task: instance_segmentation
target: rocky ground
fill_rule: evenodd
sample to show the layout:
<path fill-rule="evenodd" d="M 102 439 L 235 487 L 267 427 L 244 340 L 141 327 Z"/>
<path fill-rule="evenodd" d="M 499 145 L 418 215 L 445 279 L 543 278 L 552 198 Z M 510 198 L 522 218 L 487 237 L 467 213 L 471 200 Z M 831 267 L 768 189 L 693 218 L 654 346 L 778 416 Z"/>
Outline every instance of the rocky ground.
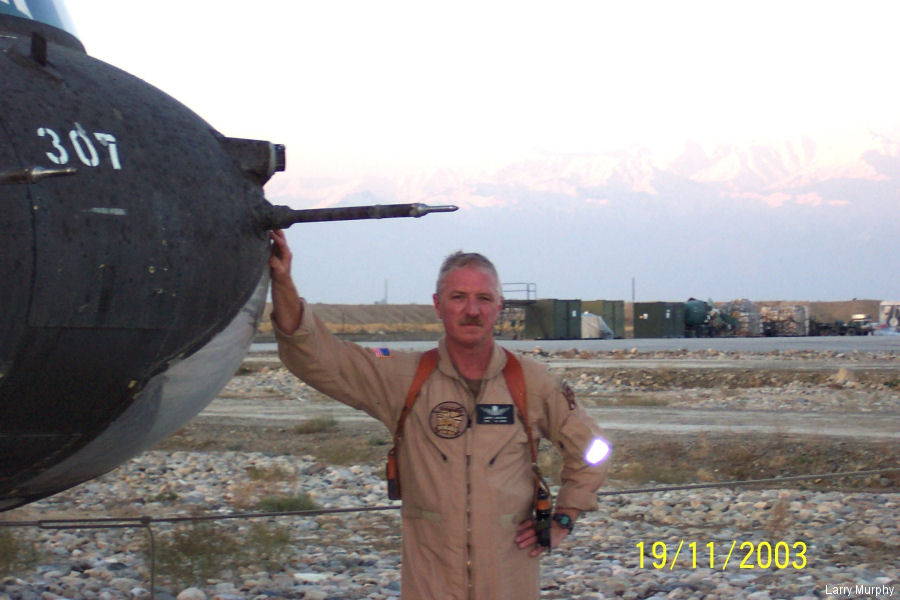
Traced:
<path fill-rule="evenodd" d="M 564 547 L 542 558 L 542 597 L 564 599 L 641 598 L 884 598 L 900 596 L 900 478 L 897 473 L 797 483 L 602 495 L 599 510 L 583 517 Z M 581 403 L 602 414 L 603 407 L 642 407 L 650 420 L 655 409 L 745 411 L 748 421 L 765 411 L 833 415 L 835 429 L 861 415 L 876 415 L 898 425 L 893 436 L 874 438 L 822 435 L 696 433 L 639 435 L 615 431 L 611 480 L 604 492 L 654 486 L 900 466 L 900 361 L 894 354 L 755 356 L 695 352 L 613 356 L 542 356 L 571 381 Z M 332 420 L 282 422 L 275 417 L 228 418 L 211 411 L 153 450 L 101 478 L 2 516 L 7 521 L 107 516 L 162 518 L 283 510 L 387 506 L 381 474 L 388 437 L 383 426 L 333 413 Z M 375 511 L 185 523 L 149 522 L 155 544 L 155 597 L 182 599 L 304 598 L 308 599 L 395 598 L 399 596 L 399 516 L 395 508 Z M 0 540 L 0 566 L 13 565 L 0 584 L 0 599 L 150 598 L 151 572 L 147 527 L 122 529 L 14 529 Z M 217 404 L 245 400 L 296 405 L 302 414 L 328 415 L 311 409 L 332 404 L 266 360 L 251 362 L 223 391 Z M 10 547 L 18 547 L 17 562 L 7 559 Z M 552 469 L 553 456 L 544 454 L 545 463 Z"/>

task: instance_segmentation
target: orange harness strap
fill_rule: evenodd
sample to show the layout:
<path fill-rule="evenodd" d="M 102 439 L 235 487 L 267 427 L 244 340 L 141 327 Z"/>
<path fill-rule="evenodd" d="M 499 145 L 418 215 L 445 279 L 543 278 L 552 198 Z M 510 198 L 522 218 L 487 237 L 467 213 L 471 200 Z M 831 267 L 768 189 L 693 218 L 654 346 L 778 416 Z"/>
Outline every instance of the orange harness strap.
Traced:
<path fill-rule="evenodd" d="M 507 386 L 517 408 L 529 442 L 532 464 L 532 469 L 535 479 L 534 504 L 537 510 L 550 510 L 551 498 L 550 490 L 540 471 L 538 464 L 537 445 L 533 436 L 528 416 L 525 380 L 523 370 L 520 363 L 514 354 L 504 348 L 507 358 L 507 362 L 503 372 Z"/>
<path fill-rule="evenodd" d="M 507 358 L 507 362 L 504 368 L 503 373 L 506 383 L 519 414 L 529 441 L 529 445 L 533 464 L 537 464 L 537 450 L 531 430 L 527 407 L 527 398 L 524 374 L 520 363 L 513 353 L 504 348 Z"/>
<path fill-rule="evenodd" d="M 437 366 L 439 357 L 438 350 L 434 348 L 424 353 L 421 357 L 404 405 L 399 418 L 394 434 L 394 445 L 388 453 L 386 472 L 389 500 L 401 500 L 401 493 L 397 455 L 405 421 L 408 414 L 417 397 L 421 387 Z"/>

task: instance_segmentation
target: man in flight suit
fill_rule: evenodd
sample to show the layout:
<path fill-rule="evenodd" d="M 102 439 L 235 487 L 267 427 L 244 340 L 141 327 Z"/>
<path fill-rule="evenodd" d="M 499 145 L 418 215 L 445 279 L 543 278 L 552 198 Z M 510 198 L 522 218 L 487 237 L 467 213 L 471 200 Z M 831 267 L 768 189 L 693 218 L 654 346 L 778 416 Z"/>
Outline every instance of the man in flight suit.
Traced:
<path fill-rule="evenodd" d="M 483 255 L 459 252 L 448 257 L 440 271 L 433 303 L 446 332 L 438 344 L 438 366 L 425 382 L 406 419 L 399 454 L 399 470 L 402 489 L 402 597 L 407 600 L 526 600 L 539 598 L 539 541 L 533 522 L 534 478 L 527 434 L 519 420 L 503 374 L 507 354 L 493 341 L 493 328 L 502 307 L 499 279 L 493 266 Z M 422 353 L 374 351 L 333 337 L 299 296 L 290 274 L 292 255 L 281 230 L 272 233 L 271 269 L 274 324 L 282 361 L 295 375 L 329 396 L 372 415 L 394 432 Z M 552 441 L 563 455 L 563 465 L 551 532 L 551 547 L 556 547 L 569 532 L 580 512 L 597 508 L 596 491 L 605 476 L 605 468 L 586 459 L 588 450 L 600 439 L 598 427 L 575 402 L 571 390 L 536 361 L 520 356 L 527 394 L 527 412 L 532 431 Z"/>

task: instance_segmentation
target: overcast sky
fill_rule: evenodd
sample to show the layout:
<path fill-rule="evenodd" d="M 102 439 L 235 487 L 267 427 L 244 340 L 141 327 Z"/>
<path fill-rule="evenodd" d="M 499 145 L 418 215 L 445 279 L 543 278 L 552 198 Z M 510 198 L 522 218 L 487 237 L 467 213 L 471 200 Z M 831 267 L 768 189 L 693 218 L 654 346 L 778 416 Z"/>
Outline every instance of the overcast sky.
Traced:
<path fill-rule="evenodd" d="M 288 173 L 276 175 L 282 183 L 321 178 L 398 177 L 424 170 L 447 169 L 470 174 L 488 173 L 541 153 L 587 154 L 646 148 L 660 155 L 680 152 L 688 139 L 708 144 L 758 142 L 803 136 L 826 140 L 833 147 L 818 150 L 841 155 L 859 135 L 897 129 L 900 81 L 896 74 L 896 29 L 900 8 L 895 2 L 655 2 L 325 1 L 174 1 L 67 0 L 68 11 L 89 54 L 135 74 L 179 99 L 225 135 L 270 140 L 288 146 Z M 344 294 L 334 294 L 334 300 L 363 301 Z M 280 202 L 298 203 L 289 193 Z"/>
<path fill-rule="evenodd" d="M 507 161 L 535 148 L 568 151 L 611 149 L 624 145 L 658 145 L 691 139 L 726 141 L 873 127 L 895 119 L 900 85 L 895 75 L 897 4 L 892 2 L 600 2 L 442 2 L 257 0 L 253 2 L 220 0 L 125 2 L 109 0 L 68 0 L 69 13 L 89 54 L 134 73 L 175 96 L 227 135 L 282 140 L 298 159 L 291 167 L 318 173 L 328 170 L 398 168 L 408 164 L 480 166 L 487 161 Z"/>

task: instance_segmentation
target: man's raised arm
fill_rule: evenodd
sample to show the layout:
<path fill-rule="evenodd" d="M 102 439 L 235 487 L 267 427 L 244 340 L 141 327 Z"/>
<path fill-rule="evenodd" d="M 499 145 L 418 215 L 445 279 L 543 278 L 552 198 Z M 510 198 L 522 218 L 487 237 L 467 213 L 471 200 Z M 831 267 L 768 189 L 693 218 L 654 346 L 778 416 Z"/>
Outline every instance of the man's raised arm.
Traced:
<path fill-rule="evenodd" d="M 271 232 L 270 237 L 272 244 L 269 262 L 272 286 L 271 286 L 273 305 L 272 319 L 279 329 L 285 333 L 292 334 L 299 328 L 301 322 L 303 308 L 296 288 L 291 275 L 291 267 L 292 255 L 283 230 L 278 229 Z"/>

